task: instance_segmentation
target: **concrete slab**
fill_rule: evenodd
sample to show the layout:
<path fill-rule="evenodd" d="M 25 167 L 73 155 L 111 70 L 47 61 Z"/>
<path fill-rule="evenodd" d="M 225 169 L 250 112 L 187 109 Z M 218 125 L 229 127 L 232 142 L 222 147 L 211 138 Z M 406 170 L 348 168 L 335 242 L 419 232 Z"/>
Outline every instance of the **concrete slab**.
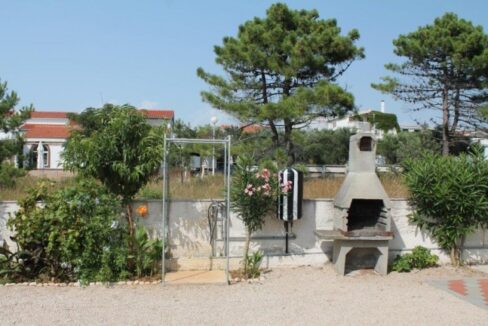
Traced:
<path fill-rule="evenodd" d="M 466 279 L 444 280 L 437 280 L 429 281 L 428 283 L 433 286 L 440 289 L 448 292 L 462 300 L 465 300 L 483 309 L 488 310 L 488 279 L 481 279 L 470 278 Z"/>
<path fill-rule="evenodd" d="M 227 281 L 225 271 L 221 270 L 201 271 L 185 271 L 169 272 L 165 274 L 165 283 L 173 285 L 180 284 L 227 284 Z"/>
<path fill-rule="evenodd" d="M 488 265 L 471 265 L 470 268 L 475 270 L 478 271 L 485 273 L 487 273 L 488 275 Z"/>

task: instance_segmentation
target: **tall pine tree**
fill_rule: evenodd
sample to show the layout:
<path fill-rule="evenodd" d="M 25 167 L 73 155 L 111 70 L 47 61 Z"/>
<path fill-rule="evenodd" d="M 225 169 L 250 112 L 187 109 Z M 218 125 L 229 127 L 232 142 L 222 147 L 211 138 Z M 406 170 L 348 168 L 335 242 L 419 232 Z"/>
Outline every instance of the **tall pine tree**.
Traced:
<path fill-rule="evenodd" d="M 236 37 L 224 37 L 222 46 L 215 46 L 216 61 L 224 70 L 225 76 L 210 74 L 199 67 L 197 74 L 212 87 L 211 91 L 202 91 L 202 97 L 214 107 L 230 114 L 247 124 L 256 123 L 269 126 L 272 134 L 273 146 L 277 148 L 283 146 L 287 152 L 289 164 L 294 162 L 294 148 L 292 136 L 293 129 L 306 125 L 312 120 L 320 116 L 341 115 L 353 108 L 353 96 L 334 83 L 346 70 L 354 60 L 364 58 L 363 50 L 354 44 L 359 38 L 358 30 L 353 30 L 343 37 L 335 19 L 326 20 L 320 19 L 317 10 L 291 10 L 284 4 L 277 3 L 270 7 L 265 18 L 255 18 L 246 22 L 240 26 Z"/>
<path fill-rule="evenodd" d="M 439 110 L 442 114 L 440 125 L 442 129 L 442 149 L 443 155 L 449 155 L 449 145 L 457 130 L 463 125 L 479 127 L 483 121 L 480 114 L 480 109 L 488 100 L 488 37 L 481 26 L 474 26 L 471 22 L 458 18 L 454 13 L 447 13 L 441 17 L 436 19 L 433 24 L 421 27 L 414 32 L 405 35 L 401 35 L 393 41 L 395 54 L 406 59 L 405 63 L 397 64 L 386 64 L 386 68 L 398 77 L 383 77 L 383 83 L 377 84 L 372 84 L 372 87 L 411 104 L 413 110 L 423 110 L 428 109 Z"/>

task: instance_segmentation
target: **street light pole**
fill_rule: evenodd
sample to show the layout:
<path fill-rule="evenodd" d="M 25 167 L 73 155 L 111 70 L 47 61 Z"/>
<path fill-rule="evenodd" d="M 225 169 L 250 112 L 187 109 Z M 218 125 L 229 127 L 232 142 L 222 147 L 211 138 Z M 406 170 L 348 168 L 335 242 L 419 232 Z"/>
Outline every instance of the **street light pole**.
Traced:
<path fill-rule="evenodd" d="M 212 116 L 211 118 L 212 130 L 212 139 L 215 140 L 215 127 L 218 121 L 218 119 L 216 116 Z M 213 143 L 212 148 L 212 176 L 216 175 L 215 174 L 215 146 Z"/>

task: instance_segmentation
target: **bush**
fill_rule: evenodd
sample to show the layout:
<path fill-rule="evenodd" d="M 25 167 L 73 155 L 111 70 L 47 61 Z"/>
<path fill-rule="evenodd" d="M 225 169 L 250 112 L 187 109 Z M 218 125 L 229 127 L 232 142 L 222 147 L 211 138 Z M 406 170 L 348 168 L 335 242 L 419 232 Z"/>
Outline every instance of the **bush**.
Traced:
<path fill-rule="evenodd" d="M 15 186 L 15 179 L 19 177 L 21 177 L 25 175 L 25 170 L 16 168 L 13 164 L 7 163 L 1 163 L 0 166 L 0 187 L 3 188 L 10 188 L 14 186 Z"/>
<path fill-rule="evenodd" d="M 426 155 L 424 158 L 405 162 L 406 183 L 411 193 L 410 202 L 415 212 L 410 216 L 410 221 L 418 226 L 429 231 L 442 248 L 450 251 L 452 264 L 457 267 L 461 261 L 461 254 L 466 236 L 477 228 L 488 225 L 488 163 L 480 152 L 473 155 L 467 155 L 463 154 L 458 157 L 444 157 L 433 155 Z"/>
<path fill-rule="evenodd" d="M 260 265 L 263 258 L 263 253 L 260 251 L 256 251 L 251 255 L 247 257 L 246 258 L 246 262 L 247 268 L 245 272 L 245 276 L 248 278 L 256 278 L 260 276 Z"/>
<path fill-rule="evenodd" d="M 416 246 L 412 251 L 412 253 L 403 255 L 403 256 L 398 255 L 395 259 L 392 268 L 393 271 L 402 272 L 409 272 L 413 269 L 422 269 L 437 266 L 439 257 L 430 253 L 430 250 L 421 246 Z"/>
<path fill-rule="evenodd" d="M 121 205 L 120 200 L 94 181 L 88 180 L 82 180 L 77 185 L 49 193 L 49 186 L 46 182 L 40 183 L 36 189 L 31 190 L 29 195 L 20 202 L 20 209 L 8 222 L 8 227 L 16 233 L 12 239 L 18 244 L 22 267 L 10 276 L 15 279 L 33 279 L 38 278 L 53 279 L 63 281 L 84 280 L 111 281 L 128 276 L 127 267 L 127 235 L 119 226 L 120 209 Z M 38 200 L 43 200 L 45 205 L 38 205 Z"/>

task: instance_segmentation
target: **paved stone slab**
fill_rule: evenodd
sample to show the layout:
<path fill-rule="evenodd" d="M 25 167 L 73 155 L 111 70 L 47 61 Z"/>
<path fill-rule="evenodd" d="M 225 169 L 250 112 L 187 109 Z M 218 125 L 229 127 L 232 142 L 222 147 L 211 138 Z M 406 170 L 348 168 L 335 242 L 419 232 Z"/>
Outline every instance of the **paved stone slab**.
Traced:
<path fill-rule="evenodd" d="M 470 268 L 481 272 L 486 273 L 488 274 L 488 265 L 473 265 L 471 266 L 470 267 Z"/>
<path fill-rule="evenodd" d="M 165 278 L 165 283 L 170 284 L 225 284 L 227 283 L 225 271 L 219 270 L 203 271 L 182 271 L 172 272 L 166 273 Z"/>
<path fill-rule="evenodd" d="M 488 310 L 488 279 L 477 279 L 474 278 L 470 279 L 441 280 L 428 281 L 428 283 L 433 286 L 448 292 L 461 299 L 467 301 L 484 309 Z"/>

